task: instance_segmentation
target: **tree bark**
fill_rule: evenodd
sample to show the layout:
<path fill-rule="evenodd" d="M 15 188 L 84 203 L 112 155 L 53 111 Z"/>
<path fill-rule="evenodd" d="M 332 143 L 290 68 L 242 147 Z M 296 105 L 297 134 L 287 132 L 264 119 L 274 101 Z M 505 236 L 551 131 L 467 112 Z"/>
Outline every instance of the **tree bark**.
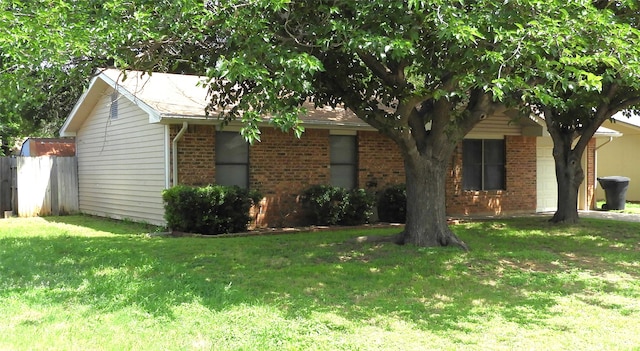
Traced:
<path fill-rule="evenodd" d="M 582 156 L 586 147 L 587 143 L 583 141 L 584 135 L 579 138 L 577 143 L 573 147 L 577 134 L 575 131 L 565 131 L 554 121 L 555 117 L 549 112 L 546 119 L 547 126 L 554 143 L 553 152 L 555 167 L 557 186 L 557 208 L 555 214 L 549 221 L 553 223 L 575 223 L 579 220 L 578 209 L 578 195 L 579 189 L 585 177 L 581 162 Z M 590 138 L 593 133 L 586 136 Z"/>
<path fill-rule="evenodd" d="M 446 212 L 445 184 L 449 157 L 429 158 L 423 155 L 405 156 L 405 163 L 407 194 L 407 213 L 405 229 L 399 238 L 399 244 L 410 244 L 423 247 L 445 246 L 454 245 L 468 251 L 467 245 L 454 234 L 448 226 Z M 451 148 L 448 157 L 452 154 L 454 148 Z"/>
<path fill-rule="evenodd" d="M 571 150 L 570 146 L 565 146 L 555 147 L 553 154 L 555 162 L 555 167 L 557 183 L 557 209 L 550 221 L 554 223 L 575 223 L 579 220 L 578 209 L 578 196 L 579 188 L 584 179 L 584 172 L 580 160 L 583 153 L 576 150 Z"/>

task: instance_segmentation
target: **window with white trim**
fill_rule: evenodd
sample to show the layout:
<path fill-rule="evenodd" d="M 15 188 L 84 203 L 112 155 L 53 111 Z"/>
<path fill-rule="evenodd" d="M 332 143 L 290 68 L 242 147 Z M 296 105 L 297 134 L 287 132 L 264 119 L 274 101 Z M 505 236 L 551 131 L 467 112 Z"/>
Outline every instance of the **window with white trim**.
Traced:
<path fill-rule="evenodd" d="M 238 186 L 242 188 L 248 188 L 249 182 L 249 145 L 239 132 L 216 132 L 215 149 L 216 184 L 228 186 Z"/>
<path fill-rule="evenodd" d="M 465 139 L 463 142 L 463 190 L 505 190 L 505 185 L 506 174 L 505 167 L 505 143 L 504 139 Z"/>
<path fill-rule="evenodd" d="M 352 135 L 330 135 L 330 179 L 331 185 L 341 187 L 348 189 L 354 189 L 357 185 L 357 143 L 356 136 Z"/>

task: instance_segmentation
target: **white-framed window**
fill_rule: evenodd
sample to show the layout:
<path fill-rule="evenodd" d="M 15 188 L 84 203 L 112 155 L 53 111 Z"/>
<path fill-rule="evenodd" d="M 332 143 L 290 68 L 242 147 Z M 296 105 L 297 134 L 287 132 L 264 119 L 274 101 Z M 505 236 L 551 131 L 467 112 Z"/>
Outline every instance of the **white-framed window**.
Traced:
<path fill-rule="evenodd" d="M 505 185 L 506 174 L 505 165 L 506 161 L 505 143 L 504 139 L 465 139 L 463 142 L 463 190 L 505 190 Z"/>
<path fill-rule="evenodd" d="M 242 188 L 248 188 L 249 184 L 249 145 L 241 135 L 237 132 L 222 132 L 220 131 L 216 133 L 215 148 L 216 184 L 228 186 L 238 186 Z"/>
<path fill-rule="evenodd" d="M 351 189 L 357 188 L 357 140 L 355 135 L 330 135 L 330 179 L 331 185 Z"/>

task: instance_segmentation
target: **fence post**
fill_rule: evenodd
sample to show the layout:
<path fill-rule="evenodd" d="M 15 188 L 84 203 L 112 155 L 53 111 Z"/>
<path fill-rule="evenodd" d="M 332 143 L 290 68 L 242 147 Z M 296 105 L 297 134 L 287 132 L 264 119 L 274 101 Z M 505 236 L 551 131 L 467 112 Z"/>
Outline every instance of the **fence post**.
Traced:
<path fill-rule="evenodd" d="M 11 177 L 11 200 L 12 210 L 15 216 L 17 214 L 18 206 L 18 200 L 17 177 L 17 158 L 13 157 L 10 159 Z"/>
<path fill-rule="evenodd" d="M 12 178 L 11 157 L 0 157 L 0 213 L 4 213 L 6 211 L 12 211 Z"/>
<path fill-rule="evenodd" d="M 59 209 L 59 201 L 61 195 L 58 190 L 58 157 L 54 156 L 51 156 L 51 162 L 52 160 L 51 169 L 49 182 L 50 196 L 50 213 L 55 216 L 57 216 L 60 214 Z"/>

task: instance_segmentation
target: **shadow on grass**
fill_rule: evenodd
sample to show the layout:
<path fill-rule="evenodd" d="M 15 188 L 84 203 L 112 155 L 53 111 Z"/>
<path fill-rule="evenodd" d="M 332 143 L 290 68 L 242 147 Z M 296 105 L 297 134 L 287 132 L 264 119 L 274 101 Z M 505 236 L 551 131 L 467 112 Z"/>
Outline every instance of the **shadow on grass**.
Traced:
<path fill-rule="evenodd" d="M 48 222 L 53 223 L 57 223 L 76 226 L 87 228 L 97 231 L 120 235 L 131 235 L 147 233 L 158 231 L 164 228 L 148 224 L 144 224 L 136 222 L 118 220 L 88 215 L 72 215 L 70 216 L 54 216 L 42 217 Z"/>
<path fill-rule="evenodd" d="M 198 303 L 214 311 L 221 311 L 236 305 L 266 304 L 275 306 L 291 319 L 306 317 L 316 312 L 337 314 L 349 320 L 363 320 L 375 324 L 390 319 L 406 321 L 420 328 L 447 333 L 449 329 L 472 330 L 473 326 L 494 317 L 522 325 L 542 324 L 553 315 L 557 297 L 580 293 L 596 282 L 579 278 L 568 269 L 591 270 L 587 262 L 604 256 L 607 271 L 620 271 L 638 278 L 638 273 L 625 264 L 637 259 L 637 253 L 627 241 L 621 248 L 602 245 L 608 233 L 561 231 L 546 236 L 535 221 L 510 220 L 455 226 L 456 230 L 474 249 L 468 254 L 454 249 L 426 249 L 388 244 L 363 245 L 344 243 L 346 237 L 362 235 L 356 232 L 306 234 L 212 240 L 197 238 L 148 238 L 140 236 L 84 237 L 79 236 L 0 238 L 0 297 L 15 296 L 32 304 L 83 305 L 98 313 L 115 311 L 135 306 L 154 316 L 173 318 L 173 309 L 185 303 Z M 51 222 L 73 224 L 118 234 L 131 234 L 130 230 L 117 225 L 77 219 L 49 218 Z M 607 291 L 620 291 L 624 289 L 613 282 L 605 282 Z"/>
<path fill-rule="evenodd" d="M 640 260 L 640 223 L 621 222 L 609 220 L 581 219 L 578 224 L 570 225 L 549 223 L 546 218 L 519 218 L 506 220 L 484 221 L 458 227 L 459 232 L 480 240 L 475 245 L 476 250 L 490 252 L 494 250 L 511 252 L 504 257 L 515 257 L 524 262 L 531 260 L 537 262 L 539 266 L 551 269 L 564 268 L 564 269 L 575 268 L 602 274 L 610 271 L 621 272 L 640 280 L 640 271 L 638 267 Z"/>

